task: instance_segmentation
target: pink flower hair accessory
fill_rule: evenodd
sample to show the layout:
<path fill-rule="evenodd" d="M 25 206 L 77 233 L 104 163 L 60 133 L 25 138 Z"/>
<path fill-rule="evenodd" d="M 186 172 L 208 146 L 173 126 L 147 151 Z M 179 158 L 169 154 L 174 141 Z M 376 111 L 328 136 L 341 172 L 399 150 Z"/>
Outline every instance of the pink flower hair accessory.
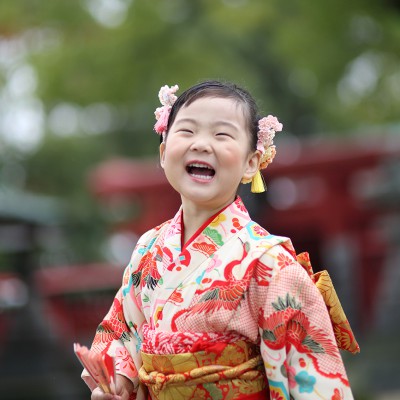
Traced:
<path fill-rule="evenodd" d="M 165 85 L 160 90 L 158 96 L 161 103 L 163 107 L 158 107 L 155 111 L 155 117 L 157 121 L 154 127 L 155 132 L 160 135 L 165 135 L 167 128 L 169 115 L 173 105 L 177 99 L 177 97 L 175 94 L 179 89 L 178 85 L 171 86 Z"/>
<path fill-rule="evenodd" d="M 259 169 L 253 177 L 249 179 L 242 179 L 242 183 L 252 183 L 251 190 L 254 193 L 260 193 L 266 191 L 266 186 L 262 176 L 260 170 L 266 168 L 273 160 L 276 154 L 276 148 L 273 144 L 273 140 L 276 132 L 282 131 L 283 125 L 279 122 L 277 118 L 271 115 L 267 115 L 269 116 L 261 118 L 258 122 L 258 127 L 259 129 L 257 134 L 258 138 L 257 143 L 257 149 L 261 155 L 261 160 Z"/>
<path fill-rule="evenodd" d="M 258 134 L 257 149 L 261 154 L 261 160 L 260 169 L 266 168 L 273 160 L 276 154 L 276 148 L 273 144 L 273 140 L 276 132 L 282 131 L 283 125 L 279 122 L 277 118 L 271 115 L 267 115 L 269 116 L 259 119 L 258 126 L 259 129 Z"/>

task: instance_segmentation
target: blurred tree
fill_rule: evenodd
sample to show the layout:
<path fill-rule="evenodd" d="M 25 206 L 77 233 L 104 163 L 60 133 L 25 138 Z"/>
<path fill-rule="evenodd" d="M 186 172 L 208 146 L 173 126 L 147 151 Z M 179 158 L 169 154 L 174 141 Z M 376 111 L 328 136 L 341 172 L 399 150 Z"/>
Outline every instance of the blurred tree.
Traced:
<path fill-rule="evenodd" d="M 29 188 L 70 199 L 72 221 L 82 221 L 88 216 L 95 220 L 85 186 L 85 174 L 90 167 L 107 157 L 118 155 L 137 157 L 157 154 L 157 137 L 151 133 L 154 122 L 153 110 L 158 106 L 157 92 L 161 85 L 178 83 L 182 89 L 205 78 L 218 78 L 236 81 L 254 93 L 264 111 L 279 115 L 287 131 L 300 135 L 319 133 L 345 133 L 361 126 L 397 123 L 400 106 L 400 83 L 399 62 L 400 16 L 396 2 L 366 0 L 317 2 L 313 1 L 215 0 L 86 0 L 54 1 L 32 0 L 3 0 L 0 4 L 0 101 L 3 110 L 12 104 L 22 105 L 19 96 L 26 95 L 29 86 L 31 99 L 22 114 L 8 112 L 8 117 L 0 118 L 0 134 L 6 147 L 19 137 L 9 132 L 27 132 L 19 141 Z M 23 145 L 30 137 L 33 143 L 27 151 Z"/>

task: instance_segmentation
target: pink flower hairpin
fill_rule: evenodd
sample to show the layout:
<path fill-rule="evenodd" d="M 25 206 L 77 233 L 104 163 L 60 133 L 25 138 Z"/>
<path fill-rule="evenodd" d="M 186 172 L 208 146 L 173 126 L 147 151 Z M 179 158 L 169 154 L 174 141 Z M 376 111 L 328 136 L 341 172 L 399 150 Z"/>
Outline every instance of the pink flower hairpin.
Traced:
<path fill-rule="evenodd" d="M 163 106 L 156 109 L 154 114 L 157 121 L 154 127 L 155 132 L 163 136 L 166 132 L 168 124 L 168 120 L 171 109 L 177 98 L 175 94 L 179 88 L 177 84 L 171 87 L 167 85 L 161 87 L 158 97 L 162 105 Z"/>

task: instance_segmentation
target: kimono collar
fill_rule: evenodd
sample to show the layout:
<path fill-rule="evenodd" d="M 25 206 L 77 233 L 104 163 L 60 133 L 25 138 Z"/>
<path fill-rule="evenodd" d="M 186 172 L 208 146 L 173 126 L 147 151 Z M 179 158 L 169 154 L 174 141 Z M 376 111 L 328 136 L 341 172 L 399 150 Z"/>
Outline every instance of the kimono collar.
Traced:
<path fill-rule="evenodd" d="M 206 236 L 212 239 L 216 244 L 221 245 L 225 242 L 228 237 L 242 229 L 251 219 L 239 195 L 232 203 L 220 210 L 205 221 L 186 243 L 182 243 L 184 236 L 183 215 L 183 211 L 181 208 L 175 218 L 177 223 L 179 219 L 181 227 L 181 247 L 182 251 L 189 246 L 201 236 Z"/>
<path fill-rule="evenodd" d="M 181 247 L 182 251 L 188 246 L 202 233 L 204 229 L 214 221 L 218 216 L 221 213 L 228 207 L 231 205 L 227 205 L 222 209 L 217 212 L 206 220 L 196 231 L 188 240 L 186 243 L 183 243 L 185 230 L 184 231 L 183 218 L 183 209 L 181 212 Z"/>

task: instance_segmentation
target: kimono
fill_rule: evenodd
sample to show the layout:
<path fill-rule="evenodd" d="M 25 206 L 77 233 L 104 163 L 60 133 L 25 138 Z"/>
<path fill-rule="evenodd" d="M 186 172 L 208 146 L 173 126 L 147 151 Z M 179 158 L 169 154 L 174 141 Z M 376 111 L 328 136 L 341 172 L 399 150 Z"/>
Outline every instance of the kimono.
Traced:
<path fill-rule="evenodd" d="M 336 400 L 353 398 L 335 336 L 330 314 L 321 294 L 307 269 L 299 262 L 289 238 L 272 235 L 251 219 L 241 199 L 237 200 L 208 220 L 186 244 L 182 247 L 182 209 L 178 211 L 174 218 L 147 232 L 138 241 L 123 276 L 123 282 L 108 313 L 98 328 L 92 346 L 93 351 L 111 354 L 115 359 L 117 373 L 124 375 L 132 381 L 136 392 L 131 398 L 144 399 L 279 399 L 323 399 Z M 90 378 L 83 372 L 83 378 L 91 386 Z"/>

